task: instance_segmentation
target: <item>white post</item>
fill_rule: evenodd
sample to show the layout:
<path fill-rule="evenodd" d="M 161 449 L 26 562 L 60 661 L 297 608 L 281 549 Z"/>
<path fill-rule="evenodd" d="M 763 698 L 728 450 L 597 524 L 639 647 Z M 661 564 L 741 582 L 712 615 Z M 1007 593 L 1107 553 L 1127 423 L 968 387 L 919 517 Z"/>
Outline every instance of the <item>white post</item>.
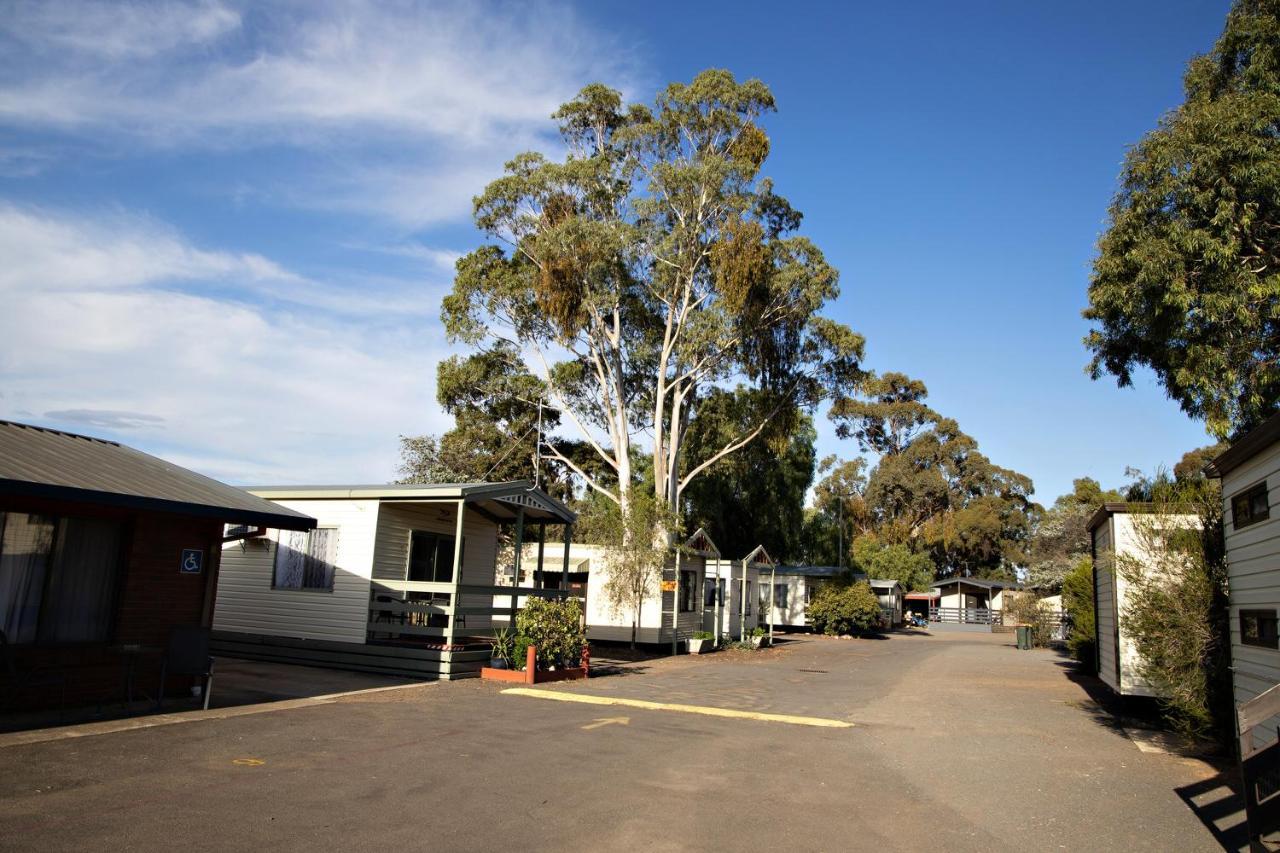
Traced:
<path fill-rule="evenodd" d="M 678 622 L 680 602 L 680 576 L 681 554 L 680 548 L 677 546 L 675 556 L 675 586 L 673 599 L 672 622 L 672 652 L 673 656 L 678 655 Z"/>
<path fill-rule="evenodd" d="M 748 598 L 747 581 L 748 567 L 746 558 L 742 562 L 742 573 L 740 600 L 740 632 L 739 641 L 746 641 L 746 635 L 745 631 L 746 621 L 746 607 Z"/>
<path fill-rule="evenodd" d="M 722 560 L 717 556 L 716 563 L 715 588 L 715 614 L 714 621 L 715 637 L 716 647 L 720 646 L 722 639 L 723 626 L 722 621 L 723 606 L 724 602 L 722 592 L 721 576 Z"/>
<path fill-rule="evenodd" d="M 772 646 L 774 638 L 774 628 L 776 603 L 775 599 L 776 595 L 776 564 L 771 569 L 770 608 L 769 633 L 770 645 Z"/>
<path fill-rule="evenodd" d="M 458 589 L 461 579 L 462 566 L 464 514 L 465 500 L 459 500 L 457 504 L 457 512 L 452 577 L 453 589 L 450 595 L 452 610 L 446 622 L 446 645 L 452 645 L 455 637 L 458 610 L 461 605 Z"/>

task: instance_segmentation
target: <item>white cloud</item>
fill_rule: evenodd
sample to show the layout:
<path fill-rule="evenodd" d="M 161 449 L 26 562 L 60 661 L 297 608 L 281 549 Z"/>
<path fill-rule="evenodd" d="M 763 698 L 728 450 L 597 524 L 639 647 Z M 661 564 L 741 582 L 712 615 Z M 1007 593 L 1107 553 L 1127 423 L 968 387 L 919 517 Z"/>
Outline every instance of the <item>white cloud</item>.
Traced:
<path fill-rule="evenodd" d="M 585 27 L 567 8 L 547 5 L 492 7 L 469 3 L 395 4 L 364 2 L 307 6 L 267 5 L 251 51 L 239 43 L 178 62 L 155 51 L 153 61 L 121 61 L 123 47 L 103 50 L 92 35 L 104 6 L 71 2 L 50 13 L 43 4 L 22 5 L 8 19 L 6 30 L 37 54 L 35 67 L 13 63 L 0 86 L 0 114 L 16 124 L 101 125 L 146 136 L 203 134 L 212 129 L 252 133 L 238 142 L 258 145 L 265 130 L 290 140 L 322 131 L 371 130 L 438 137 L 457 143 L 488 143 L 529 133 L 531 127 L 542 124 L 559 103 L 591 79 L 627 79 L 626 51 Z M 203 17 L 216 20 L 191 26 L 182 7 L 156 6 L 157 19 L 143 26 L 138 8 L 106 27 L 107 44 L 131 44 L 127 32 L 137 27 L 144 43 L 174 45 L 185 39 L 213 41 L 241 22 L 238 14 L 222 7 L 206 8 Z"/>
<path fill-rule="evenodd" d="M 42 412 L 45 422 L 108 432 L 231 481 L 383 481 L 394 475 L 397 434 L 439 430 L 448 426 L 432 401 L 435 362 L 444 355 L 438 330 L 420 316 L 396 315 L 372 317 L 299 302 L 272 309 L 222 296 L 208 282 L 293 283 L 293 275 L 265 258 L 207 251 L 187 244 L 173 231 L 148 220 L 120 215 L 110 227 L 90 227 L 76 217 L 8 210 L 0 223 L 0 256 L 8 256 L 20 240 L 29 244 L 18 271 L 6 270 L 0 284 L 0 412 Z M 155 239 L 159 245 L 155 259 L 141 259 L 135 249 Z M 374 280 L 361 290 L 375 298 L 392 283 Z"/>
<path fill-rule="evenodd" d="M 180 47 L 209 43 L 237 29 L 242 21 L 238 12 L 215 0 L 198 0 L 194 2 L 45 2 L 41 0 L 14 3 L 7 11 L 0 28 L 6 34 L 40 52 L 67 52 L 117 60 L 148 57 Z"/>

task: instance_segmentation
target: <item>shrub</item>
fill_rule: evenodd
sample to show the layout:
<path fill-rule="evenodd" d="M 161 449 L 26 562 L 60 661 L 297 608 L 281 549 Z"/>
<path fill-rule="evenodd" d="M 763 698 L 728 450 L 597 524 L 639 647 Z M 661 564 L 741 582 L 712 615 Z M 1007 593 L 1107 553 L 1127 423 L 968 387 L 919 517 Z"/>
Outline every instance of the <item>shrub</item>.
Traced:
<path fill-rule="evenodd" d="M 516 616 L 516 628 L 521 638 L 526 639 L 525 651 L 530 644 L 537 647 L 537 663 L 540 668 L 552 666 L 575 666 L 579 664 L 585 643 L 585 632 L 582 626 L 582 609 L 577 599 L 551 600 L 538 597 L 530 597 L 525 606 Z M 516 654 L 518 665 L 524 662 L 518 638 Z"/>
<path fill-rule="evenodd" d="M 526 666 L 528 648 L 533 645 L 530 638 L 521 634 L 516 636 L 513 643 L 513 648 L 511 666 L 512 669 L 524 669 Z"/>
<path fill-rule="evenodd" d="M 712 640 L 715 638 L 713 633 L 708 631 L 697 631 L 692 634 L 692 639 L 697 640 Z"/>
<path fill-rule="evenodd" d="M 879 625 L 882 615 L 879 602 L 869 584 L 865 582 L 852 583 L 842 582 L 833 582 L 821 586 L 806 609 L 806 615 L 818 631 L 830 635 L 850 634 L 867 631 Z"/>
<path fill-rule="evenodd" d="M 1048 646 L 1052 638 L 1052 626 L 1047 612 L 1040 605 L 1040 599 L 1031 593 L 1011 593 L 1006 591 L 1005 596 L 1010 600 L 1006 607 L 1008 613 L 1018 625 L 1029 625 L 1031 629 L 1031 646 L 1036 647 Z"/>
<path fill-rule="evenodd" d="M 1096 671 L 1097 658 L 1096 653 L 1094 595 L 1094 583 L 1091 559 L 1086 557 L 1078 562 L 1063 578 L 1062 589 L 1063 604 L 1069 620 L 1068 647 L 1075 658 L 1089 672 Z"/>

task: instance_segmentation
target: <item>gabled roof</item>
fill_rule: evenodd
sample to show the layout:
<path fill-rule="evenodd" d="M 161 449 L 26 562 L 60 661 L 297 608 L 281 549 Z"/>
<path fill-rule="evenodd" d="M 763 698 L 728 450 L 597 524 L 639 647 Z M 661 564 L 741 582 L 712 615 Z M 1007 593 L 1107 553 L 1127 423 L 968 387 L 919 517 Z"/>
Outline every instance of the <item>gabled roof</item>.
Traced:
<path fill-rule="evenodd" d="M 1230 448 L 1209 463 L 1204 470 L 1209 477 L 1221 478 L 1280 440 L 1280 413 L 1276 413 L 1233 443 Z"/>
<path fill-rule="evenodd" d="M 0 419 L 0 496 L 31 497 L 98 504 L 130 509 L 173 513 L 218 519 L 227 523 L 304 530 L 317 526 L 314 518 L 285 508 L 244 491 L 121 444 L 117 442 Z"/>
<path fill-rule="evenodd" d="M 252 494 L 271 500 L 367 499 L 388 502 L 425 502 L 462 500 L 478 509 L 496 522 L 507 523 L 515 521 L 519 507 L 525 507 L 525 520 L 536 522 L 573 523 L 577 517 L 567 506 L 538 488 L 529 479 L 494 483 L 327 485 L 288 485 L 247 487 Z"/>
<path fill-rule="evenodd" d="M 873 589 L 891 589 L 895 586 L 901 587 L 901 583 L 894 579 L 870 579 L 867 581 Z"/>

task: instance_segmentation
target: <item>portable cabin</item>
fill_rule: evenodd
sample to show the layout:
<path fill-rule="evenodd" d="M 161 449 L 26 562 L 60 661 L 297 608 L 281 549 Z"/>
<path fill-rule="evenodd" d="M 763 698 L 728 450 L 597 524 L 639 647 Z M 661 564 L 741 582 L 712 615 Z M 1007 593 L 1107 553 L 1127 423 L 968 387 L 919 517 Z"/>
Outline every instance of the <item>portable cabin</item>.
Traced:
<path fill-rule="evenodd" d="M 889 627 L 897 627 L 903 624 L 904 593 L 900 582 L 893 579 L 869 579 L 868 582 L 877 597 L 886 621 Z"/>
<path fill-rule="evenodd" d="M 0 708 L 12 709 L 98 703 L 124 698 L 122 685 L 131 674 L 143 690 L 153 693 L 159 682 L 159 660 L 174 629 L 211 625 L 225 525 L 270 526 L 304 535 L 317 524 L 313 518 L 113 441 L 9 421 L 0 421 L 0 629 L 4 635 L 0 664 Z M 170 678 L 174 689 L 185 689 L 190 683 Z"/>
<path fill-rule="evenodd" d="M 314 516 L 319 521 L 314 531 L 296 532 L 268 529 L 260 536 L 229 542 L 223 548 L 214 625 L 215 650 L 229 656 L 445 679 L 474 676 L 488 660 L 496 613 L 507 623 L 521 600 L 533 595 L 550 598 L 570 597 L 571 591 L 540 586 L 497 586 L 500 526 L 514 529 L 513 570 L 517 578 L 526 535 L 535 529 L 541 542 L 548 526 L 570 526 L 576 514 L 526 480 L 502 483 L 257 487 L 251 493 L 298 513 Z"/>
<path fill-rule="evenodd" d="M 1223 522 L 1228 579 L 1233 692 L 1238 713 L 1280 682 L 1280 632 L 1276 629 L 1280 612 L 1280 512 L 1273 516 L 1270 509 L 1280 503 L 1280 415 L 1276 415 L 1245 435 L 1210 464 L 1205 472 L 1222 480 Z M 1251 719 L 1253 746 L 1259 747 L 1276 742 L 1280 719 L 1269 710 L 1262 716 Z"/>
<path fill-rule="evenodd" d="M 702 581 L 705 558 L 695 553 L 681 552 L 678 569 L 674 550 L 659 576 L 655 578 L 642 598 L 636 632 L 636 642 L 646 644 L 664 644 L 684 642 L 702 627 Z M 610 548 L 602 545 L 571 543 L 566 554 L 570 589 L 583 597 L 588 641 L 630 642 L 632 638 L 632 621 L 636 614 L 632 605 L 618 602 L 611 597 L 608 586 L 612 573 Z M 539 562 L 535 546 L 526 545 L 521 580 L 525 585 L 534 581 L 534 572 L 540 569 L 548 584 L 554 587 L 562 578 L 563 558 L 545 553 Z M 507 578 L 499 578 L 502 583 L 510 583 Z"/>
<path fill-rule="evenodd" d="M 1001 625 L 1004 611 L 1009 593 L 1015 593 L 1022 588 L 1016 583 L 990 579 L 966 577 L 954 577 L 935 581 L 931 585 L 931 589 L 938 594 L 937 604 L 930 609 L 930 620 L 935 622 L 970 625 Z"/>
<path fill-rule="evenodd" d="M 787 630 L 812 629 L 812 624 L 807 620 L 806 610 L 818 589 L 846 571 L 836 566 L 807 566 L 779 565 L 776 570 L 775 598 L 776 608 L 775 616 L 777 627 Z"/>
<path fill-rule="evenodd" d="M 1156 693 L 1139 672 L 1141 661 L 1134 642 L 1125 627 L 1124 615 L 1129 607 L 1131 586 L 1117 566 L 1121 561 L 1147 572 L 1158 572 L 1161 556 L 1157 551 L 1159 536 L 1145 530 L 1144 525 L 1198 526 L 1200 521 L 1197 515 L 1151 515 L 1148 505 L 1133 503 L 1106 503 L 1097 510 L 1086 525 L 1090 536 L 1093 566 L 1097 671 L 1100 679 L 1119 695 L 1155 697 Z"/>
<path fill-rule="evenodd" d="M 702 603 L 702 630 L 734 639 L 741 639 L 744 632 L 749 635 L 760 623 L 759 594 L 761 587 L 760 566 L 750 563 L 745 566 L 745 591 L 743 560 L 706 559 Z"/>

